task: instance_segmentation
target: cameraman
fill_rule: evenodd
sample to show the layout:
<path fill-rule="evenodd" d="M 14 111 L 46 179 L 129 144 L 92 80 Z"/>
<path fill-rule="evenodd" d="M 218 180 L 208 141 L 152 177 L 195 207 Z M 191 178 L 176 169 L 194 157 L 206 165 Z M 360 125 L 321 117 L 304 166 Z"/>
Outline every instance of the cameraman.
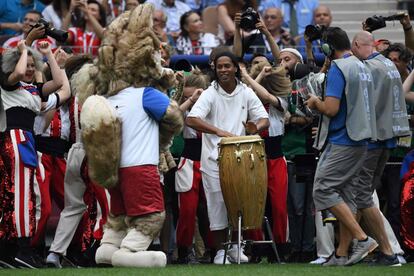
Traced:
<path fill-rule="evenodd" d="M 297 44 L 297 48 L 302 55 L 306 55 L 309 61 L 309 54 L 306 50 L 310 42 L 311 49 L 315 58 L 316 65 L 322 66 L 324 62 L 325 56 L 322 52 L 320 48 L 320 43 L 318 39 L 314 40 L 310 40 L 305 34 L 300 36 L 296 40 Z M 319 26 L 328 28 L 332 22 L 332 17 L 331 10 L 326 5 L 321 5 L 315 9 L 313 16 L 313 24 Z"/>
<path fill-rule="evenodd" d="M 249 7 L 256 11 L 257 7 L 256 0 L 241 0 L 243 1 L 235 0 L 226 0 L 218 6 L 217 9 L 218 13 L 219 33 L 218 35 L 220 39 L 226 42 L 226 45 L 230 45 L 236 32 L 234 23 L 236 14 L 241 12 L 245 10 Z M 250 36 L 249 32 L 243 32 L 244 36 Z"/>
<path fill-rule="evenodd" d="M 52 49 L 56 48 L 56 43 L 54 39 L 50 37 L 45 37 L 45 30 L 44 26 L 33 27 L 38 23 L 41 18 L 41 13 L 35 10 L 30 10 L 32 11 L 27 12 L 23 20 L 22 34 L 10 38 L 3 44 L 3 48 L 16 48 L 19 41 L 25 39 L 27 46 L 32 47 L 39 49 L 39 43 L 45 41 L 51 45 Z"/>
<path fill-rule="evenodd" d="M 283 17 L 282 13 L 280 9 L 271 7 L 266 9 L 263 14 L 263 20 L 265 25 L 267 29 L 270 33 L 272 38 L 280 48 L 284 48 L 290 46 L 295 45 L 295 43 L 288 31 L 282 27 L 283 21 Z M 264 54 L 271 52 L 270 46 L 268 42 L 265 34 L 260 31 L 261 34 L 257 33 L 253 33 L 244 43 L 243 47 L 246 53 L 256 53 L 258 52 Z"/>
<path fill-rule="evenodd" d="M 386 27 L 386 21 L 399 20 L 403 28 L 404 32 L 405 42 L 405 46 L 414 52 L 414 31 L 410 21 L 410 17 L 407 12 L 398 13 L 387 17 L 379 16 L 375 15 L 366 19 L 362 24 L 363 30 L 367 31 L 371 33 L 376 30 Z"/>

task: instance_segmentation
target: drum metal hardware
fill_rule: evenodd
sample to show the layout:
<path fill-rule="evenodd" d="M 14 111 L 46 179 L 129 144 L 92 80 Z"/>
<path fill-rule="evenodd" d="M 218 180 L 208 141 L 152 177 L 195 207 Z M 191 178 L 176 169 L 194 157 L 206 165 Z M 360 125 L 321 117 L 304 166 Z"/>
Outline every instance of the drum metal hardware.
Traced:
<path fill-rule="evenodd" d="M 253 146 L 254 145 L 250 145 L 250 148 L 246 149 L 239 150 L 239 146 L 237 151 L 236 149 L 235 152 L 234 152 L 238 163 L 241 162 L 241 161 L 243 154 L 247 153 L 252 152 Z"/>
<path fill-rule="evenodd" d="M 240 151 L 235 151 L 236 158 L 238 163 L 242 162 L 241 161 L 242 152 Z"/>
<path fill-rule="evenodd" d="M 259 152 L 257 149 L 256 153 L 259 157 L 259 159 L 263 161 L 265 157 L 266 156 L 262 153 L 264 152 Z"/>
<path fill-rule="evenodd" d="M 255 163 L 254 155 L 252 152 L 250 155 L 250 160 L 252 161 L 250 167 L 250 169 L 253 169 L 254 167 L 254 161 Z"/>

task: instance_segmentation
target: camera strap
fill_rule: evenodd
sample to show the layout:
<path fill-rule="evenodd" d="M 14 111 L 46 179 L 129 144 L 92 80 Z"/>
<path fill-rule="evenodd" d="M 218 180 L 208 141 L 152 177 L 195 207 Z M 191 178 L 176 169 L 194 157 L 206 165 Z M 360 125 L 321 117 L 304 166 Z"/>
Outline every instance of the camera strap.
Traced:
<path fill-rule="evenodd" d="M 95 33 L 87 33 L 86 30 L 83 34 L 83 54 L 92 53 L 92 48 L 93 42 L 95 38 Z M 90 41 L 89 40 L 89 45 L 87 45 L 87 35 L 90 34 L 91 34 Z"/>

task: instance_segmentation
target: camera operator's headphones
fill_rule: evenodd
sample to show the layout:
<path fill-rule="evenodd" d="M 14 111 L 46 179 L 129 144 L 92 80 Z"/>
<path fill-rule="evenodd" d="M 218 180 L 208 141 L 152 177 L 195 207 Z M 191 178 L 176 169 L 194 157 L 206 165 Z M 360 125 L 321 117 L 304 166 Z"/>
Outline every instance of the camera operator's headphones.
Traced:
<path fill-rule="evenodd" d="M 333 57 L 335 53 L 335 48 L 330 44 L 324 41 L 323 40 L 321 46 L 321 51 L 322 51 L 324 55 L 330 59 L 333 59 Z"/>

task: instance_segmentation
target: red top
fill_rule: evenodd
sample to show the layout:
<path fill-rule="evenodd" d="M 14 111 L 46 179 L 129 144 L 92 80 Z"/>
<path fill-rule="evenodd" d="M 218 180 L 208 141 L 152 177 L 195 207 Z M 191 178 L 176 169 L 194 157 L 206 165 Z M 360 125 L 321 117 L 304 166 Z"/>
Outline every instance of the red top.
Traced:
<path fill-rule="evenodd" d="M 99 55 L 98 54 L 98 49 L 101 43 L 101 41 L 95 33 L 91 32 L 86 32 L 86 33 L 80 28 L 75 27 L 71 27 L 68 31 L 72 34 L 73 40 L 70 42 L 73 47 L 74 45 L 73 52 L 76 53 L 90 53 L 95 56 Z"/>

